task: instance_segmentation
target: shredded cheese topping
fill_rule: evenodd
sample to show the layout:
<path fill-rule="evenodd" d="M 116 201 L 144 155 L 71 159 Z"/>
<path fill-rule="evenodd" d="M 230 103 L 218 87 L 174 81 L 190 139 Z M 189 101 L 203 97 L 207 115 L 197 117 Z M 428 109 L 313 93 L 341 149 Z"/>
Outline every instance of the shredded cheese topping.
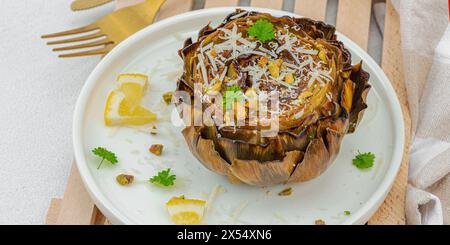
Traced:
<path fill-rule="evenodd" d="M 330 67 L 323 57 L 326 51 L 320 47 L 315 46 L 313 40 L 309 37 L 304 38 L 293 33 L 301 29 L 297 26 L 277 26 L 274 40 L 264 43 L 248 36 L 245 31 L 248 27 L 248 22 L 236 21 L 248 12 L 243 12 L 230 18 L 235 21 L 216 30 L 219 36 L 218 41 L 206 43 L 204 39 L 197 50 L 196 55 L 198 62 L 197 68 L 205 86 L 210 87 L 214 86 L 217 82 L 221 82 L 221 88 L 239 84 L 239 79 L 228 77 L 230 62 L 236 60 L 244 64 L 239 67 L 241 73 L 246 73 L 246 82 L 251 84 L 251 88 L 258 92 L 262 91 L 266 92 L 277 91 L 280 95 L 280 114 L 290 111 L 298 103 L 306 103 L 309 98 L 297 99 L 304 92 L 322 88 L 333 80 Z M 305 113 L 301 111 L 295 113 L 294 118 L 298 119 Z M 325 95 L 328 101 L 332 101 L 332 96 L 329 92 Z"/>

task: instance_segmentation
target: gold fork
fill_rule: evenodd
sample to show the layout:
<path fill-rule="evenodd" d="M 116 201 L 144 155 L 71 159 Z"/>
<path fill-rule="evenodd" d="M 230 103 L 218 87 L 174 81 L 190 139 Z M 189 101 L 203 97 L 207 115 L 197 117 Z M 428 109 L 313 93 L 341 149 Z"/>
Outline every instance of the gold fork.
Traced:
<path fill-rule="evenodd" d="M 159 9 L 166 0 L 146 0 L 139 4 L 124 8 L 107 15 L 95 22 L 86 26 L 58 33 L 44 35 L 40 38 L 51 38 L 86 33 L 86 35 L 79 35 L 75 37 L 55 41 L 47 42 L 47 45 L 65 44 L 68 43 L 93 40 L 92 42 L 87 42 L 80 44 L 62 47 L 54 48 L 53 51 L 61 51 L 74 50 L 88 48 L 95 48 L 89 50 L 78 52 L 63 54 L 57 56 L 63 58 L 96 55 L 104 55 L 110 51 L 116 45 L 134 33 L 142 29 L 152 23 Z"/>
<path fill-rule="evenodd" d="M 71 4 L 71 9 L 74 11 L 84 10 L 96 7 L 110 2 L 113 0 L 74 0 Z"/>

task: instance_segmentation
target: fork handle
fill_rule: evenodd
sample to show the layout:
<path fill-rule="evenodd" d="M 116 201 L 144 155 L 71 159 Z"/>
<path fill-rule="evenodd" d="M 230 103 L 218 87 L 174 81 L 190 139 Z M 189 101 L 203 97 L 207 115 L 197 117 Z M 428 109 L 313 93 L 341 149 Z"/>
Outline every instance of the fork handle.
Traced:
<path fill-rule="evenodd" d="M 77 11 L 89 9 L 97 7 L 113 1 L 114 0 L 74 0 L 71 4 L 71 10 L 73 11 Z"/>
<path fill-rule="evenodd" d="M 116 10 L 133 5 L 143 2 L 145 1 L 143 0 L 117 0 L 115 10 Z"/>

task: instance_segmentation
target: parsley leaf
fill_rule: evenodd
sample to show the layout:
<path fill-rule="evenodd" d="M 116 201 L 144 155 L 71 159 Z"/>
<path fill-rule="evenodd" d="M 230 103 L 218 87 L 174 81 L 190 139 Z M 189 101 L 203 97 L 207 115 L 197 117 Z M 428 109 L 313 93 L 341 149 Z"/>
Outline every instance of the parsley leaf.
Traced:
<path fill-rule="evenodd" d="M 98 156 L 102 159 L 100 163 L 97 168 L 98 169 L 100 168 L 104 160 L 106 160 L 112 164 L 116 164 L 118 161 L 116 155 L 112 152 L 102 147 L 98 147 L 92 150 L 92 152 L 93 154 Z"/>
<path fill-rule="evenodd" d="M 344 212 L 344 213 L 346 216 L 350 216 L 351 214 L 351 212 L 347 210 L 345 211 Z"/>
<path fill-rule="evenodd" d="M 255 37 L 262 42 L 265 42 L 271 40 L 275 38 L 274 27 L 273 29 L 273 24 L 267 20 L 263 19 L 259 19 L 249 28 L 247 30 L 248 34 L 251 36 Z"/>
<path fill-rule="evenodd" d="M 158 184 L 164 186 L 170 186 L 174 185 L 174 181 L 176 180 L 176 176 L 170 174 L 170 168 L 166 169 L 168 170 L 164 170 L 158 173 L 158 175 L 156 175 L 151 178 L 150 178 L 149 182 L 156 184 Z"/>
<path fill-rule="evenodd" d="M 242 92 L 241 88 L 236 85 L 231 85 L 233 86 L 228 87 L 223 96 L 223 105 L 227 110 L 232 108 L 232 106 L 235 101 L 240 102 L 243 100 L 244 96 L 243 92 Z"/>
<path fill-rule="evenodd" d="M 360 153 L 358 150 L 358 154 L 352 161 L 353 165 L 360 169 L 364 169 L 371 168 L 373 165 L 375 159 L 375 155 L 373 153 L 369 152 L 365 153 Z"/>

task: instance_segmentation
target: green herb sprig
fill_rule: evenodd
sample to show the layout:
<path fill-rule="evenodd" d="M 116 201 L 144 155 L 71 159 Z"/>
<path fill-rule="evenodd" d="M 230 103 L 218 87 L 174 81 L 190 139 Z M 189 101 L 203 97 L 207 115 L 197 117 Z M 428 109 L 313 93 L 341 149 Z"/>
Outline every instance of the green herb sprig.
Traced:
<path fill-rule="evenodd" d="M 267 20 L 265 19 L 259 19 L 249 28 L 247 30 L 247 34 L 248 32 L 249 36 L 255 37 L 262 42 L 263 42 L 269 41 L 275 38 L 275 34 L 273 24 Z"/>
<path fill-rule="evenodd" d="M 116 156 L 115 153 L 114 153 L 110 151 L 105 148 L 101 147 L 98 147 L 94 149 L 93 148 L 92 153 L 95 155 L 101 158 L 103 158 L 102 159 L 97 168 L 98 169 L 99 169 L 104 161 L 105 160 L 106 160 L 112 164 L 116 164 L 118 161 Z"/>
<path fill-rule="evenodd" d="M 359 169 L 367 169 L 372 167 L 374 163 L 375 157 L 375 156 L 372 152 L 362 153 L 361 154 L 358 150 L 358 154 L 352 161 L 353 165 L 355 166 Z"/>
<path fill-rule="evenodd" d="M 168 169 L 158 172 L 158 174 L 149 179 L 149 182 L 155 184 L 161 185 L 166 187 L 174 185 L 174 181 L 176 180 L 176 175 L 174 175 L 170 173 L 171 169 L 169 167 Z"/>

